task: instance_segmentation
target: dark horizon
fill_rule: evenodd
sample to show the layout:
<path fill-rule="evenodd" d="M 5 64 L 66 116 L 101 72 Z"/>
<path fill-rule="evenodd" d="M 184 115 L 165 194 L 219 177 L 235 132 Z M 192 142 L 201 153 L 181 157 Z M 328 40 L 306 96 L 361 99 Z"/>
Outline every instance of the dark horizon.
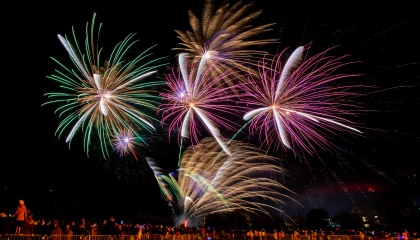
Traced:
<path fill-rule="evenodd" d="M 60 3 L 30 3 L 22 7 L 15 3 L 16 18 L 3 20 L 5 24 L 6 51 L 5 86 L 3 91 L 6 95 L 4 116 L 6 133 L 4 158 L 0 161 L 0 186 L 2 190 L 0 200 L 0 212 L 14 211 L 18 199 L 24 199 L 29 209 L 33 210 L 35 218 L 70 208 L 72 213 L 80 211 L 80 216 L 98 213 L 103 209 L 110 210 L 103 215 L 117 215 L 119 210 L 105 208 L 116 203 L 129 212 L 131 206 L 146 214 L 166 215 L 171 213 L 167 202 L 162 198 L 152 172 L 143 161 L 124 160 L 115 158 L 105 162 L 96 152 L 88 158 L 83 150 L 82 138 L 78 137 L 69 146 L 63 137 L 56 137 L 55 132 L 60 120 L 53 106 L 40 107 L 47 100 L 43 94 L 56 90 L 58 85 L 45 77 L 52 74 L 57 67 L 50 56 L 71 64 L 68 55 L 56 35 L 71 35 L 72 25 L 79 36 L 83 39 L 86 23 L 92 20 L 93 13 L 97 13 L 97 23 L 102 23 L 101 46 L 111 46 L 133 32 L 140 41 L 135 48 L 141 50 L 157 44 L 154 56 L 167 56 L 167 62 L 176 63 L 174 47 L 178 47 L 179 41 L 174 30 L 189 31 L 188 12 L 189 8 L 199 15 L 204 1 L 187 0 L 179 1 L 150 1 L 139 3 L 128 0 L 121 0 L 118 4 L 108 5 L 95 0 L 73 2 L 64 6 Z M 359 120 L 365 135 L 361 138 L 337 139 L 339 157 L 323 153 L 322 161 L 314 157 L 299 159 L 288 153 L 280 154 L 293 177 L 288 183 L 304 206 L 284 206 L 289 214 L 304 214 L 314 208 L 325 208 L 332 216 L 352 207 L 404 196 L 412 198 L 415 204 L 420 205 L 420 189 L 418 177 L 418 148 L 420 144 L 420 133 L 417 126 L 420 121 L 419 102 L 419 81 L 418 68 L 420 61 L 420 38 L 416 35 L 420 21 L 413 2 L 405 1 L 394 4 L 377 4 L 361 1 L 318 1 L 288 2 L 280 8 L 275 0 L 264 0 L 255 2 L 253 9 L 262 9 L 256 23 L 276 23 L 272 34 L 281 38 L 279 44 L 269 50 L 276 51 L 312 43 L 311 55 L 337 45 L 340 53 L 349 53 L 352 59 L 361 62 L 352 69 L 363 75 L 362 80 L 378 89 L 375 95 L 366 97 L 365 109 Z M 156 134 L 164 141 L 152 143 L 153 147 L 160 150 L 149 154 L 157 157 L 162 167 L 169 172 L 177 169 L 178 147 L 175 140 L 168 141 L 167 133 L 162 131 Z M 158 71 L 162 76 L 168 72 L 163 68 Z"/>

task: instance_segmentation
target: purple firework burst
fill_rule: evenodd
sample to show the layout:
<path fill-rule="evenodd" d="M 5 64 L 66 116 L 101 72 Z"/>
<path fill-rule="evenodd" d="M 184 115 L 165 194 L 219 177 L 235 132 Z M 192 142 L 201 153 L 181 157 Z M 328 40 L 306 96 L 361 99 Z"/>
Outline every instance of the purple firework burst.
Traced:
<path fill-rule="evenodd" d="M 234 130 L 240 125 L 231 119 L 232 115 L 241 116 L 243 113 L 237 105 L 237 101 L 234 94 L 228 94 L 232 87 L 215 87 L 222 81 L 231 76 L 237 76 L 237 73 L 232 69 L 217 75 L 212 74 L 212 68 L 203 67 L 206 63 L 204 58 L 190 66 L 186 65 L 186 54 L 179 54 L 179 61 L 180 71 L 173 70 L 172 74 L 167 75 L 167 84 L 169 91 L 161 93 L 163 103 L 159 107 L 162 117 L 162 123 L 169 122 L 169 136 L 174 132 L 178 133 L 178 140 L 180 144 L 183 138 L 190 138 L 192 143 L 195 144 L 202 138 L 204 127 L 218 142 L 226 153 L 230 154 L 226 141 L 220 132 L 219 127 L 229 130 Z"/>
<path fill-rule="evenodd" d="M 287 61 L 283 61 L 286 49 L 271 59 L 263 58 L 259 64 L 259 74 L 256 78 L 250 74 L 248 83 L 238 85 L 244 92 L 241 102 L 250 108 L 243 118 L 250 121 L 249 130 L 251 134 L 257 134 L 261 142 L 268 147 L 277 149 L 281 146 L 292 150 L 295 154 L 298 149 L 313 155 L 318 147 L 326 151 L 335 144 L 327 138 L 329 134 L 340 135 L 344 132 L 351 132 L 357 134 L 363 133 L 355 127 L 355 123 L 351 119 L 361 107 L 350 99 L 364 94 L 356 90 L 361 85 L 343 84 L 343 81 L 361 75 L 340 73 L 338 69 L 355 62 L 348 62 L 344 61 L 348 55 L 336 57 L 330 55 L 332 47 L 304 60 L 303 54 L 307 47 L 299 46 L 289 57 Z"/>

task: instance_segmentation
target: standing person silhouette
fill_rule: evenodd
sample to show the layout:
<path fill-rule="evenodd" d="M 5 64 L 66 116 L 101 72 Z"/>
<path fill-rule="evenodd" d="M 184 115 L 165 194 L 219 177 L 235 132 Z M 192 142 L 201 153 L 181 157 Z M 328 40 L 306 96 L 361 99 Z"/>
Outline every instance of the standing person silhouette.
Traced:
<path fill-rule="evenodd" d="M 23 200 L 19 200 L 19 204 L 17 208 L 15 214 L 14 212 L 13 217 L 15 217 L 16 223 L 15 221 L 16 227 L 15 234 L 19 234 L 21 233 L 21 229 L 27 218 L 27 209 L 25 205 Z"/>

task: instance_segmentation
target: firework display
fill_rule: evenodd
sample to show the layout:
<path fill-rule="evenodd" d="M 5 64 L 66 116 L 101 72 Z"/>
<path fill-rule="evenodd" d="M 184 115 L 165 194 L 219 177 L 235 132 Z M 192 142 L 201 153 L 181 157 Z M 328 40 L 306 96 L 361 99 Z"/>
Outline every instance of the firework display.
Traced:
<path fill-rule="evenodd" d="M 293 199 L 294 192 L 279 182 L 287 172 L 277 164 L 281 159 L 266 155 L 256 147 L 249 144 L 234 140 L 229 143 L 231 155 L 226 154 L 214 138 L 205 138 L 196 146 L 191 146 L 183 153 L 177 179 L 170 177 L 163 178 L 171 186 L 177 186 L 172 188 L 165 187 L 162 193 L 175 192 L 178 197 L 177 201 L 181 214 L 187 218 L 202 218 L 209 214 L 236 211 L 258 214 L 269 214 L 273 211 L 283 213 L 281 207 L 285 205 L 284 199 Z"/>
<path fill-rule="evenodd" d="M 350 131 L 359 134 L 363 133 L 355 127 L 356 123 L 349 121 L 360 107 L 346 100 L 353 98 L 361 94 L 357 89 L 363 86 L 343 84 L 348 78 L 360 76 L 355 74 L 340 73 L 338 69 L 353 62 L 345 62 L 346 56 L 336 57 L 329 54 L 330 48 L 307 59 L 303 59 L 304 46 L 300 46 L 293 51 L 284 62 L 284 51 L 271 59 L 261 59 L 259 77 L 249 76 L 247 83 L 239 85 L 242 89 L 244 94 L 241 100 L 243 104 L 251 108 L 243 117 L 245 121 L 252 120 L 249 128 L 251 133 L 258 135 L 262 143 L 270 147 L 278 148 L 280 143 L 286 148 L 295 151 L 299 148 L 306 152 L 313 154 L 320 148 L 327 150 L 333 145 L 328 141 L 326 132 L 337 135 L 346 131 Z"/>
<path fill-rule="evenodd" d="M 259 25 L 253 22 L 263 11 L 252 11 L 252 3 L 223 1 L 218 8 L 213 0 L 205 0 L 201 18 L 189 9 L 188 16 L 190 29 L 185 31 L 175 30 L 180 46 L 170 49 L 178 52 L 173 57 L 175 64 L 166 68 L 162 78 L 157 78 L 158 70 L 168 64 L 164 58 L 153 58 L 151 51 L 154 46 L 127 61 L 127 56 L 134 53 L 135 34 L 130 34 L 115 46 L 109 55 L 98 46 L 101 25 L 97 28 L 94 14 L 91 24 L 87 24 L 84 45 L 79 45 L 74 29 L 72 36 L 57 35 L 70 57 L 73 68 L 53 58 L 54 62 L 63 67 L 47 77 L 60 84 L 60 91 L 54 91 L 44 94 L 49 100 L 42 105 L 58 105 L 55 112 L 62 118 L 56 131 L 58 137 L 64 136 L 69 145 L 78 133 L 82 135 L 83 149 L 88 153 L 93 144 L 99 145 L 104 159 L 113 151 L 122 159 L 132 155 L 137 161 L 145 161 L 152 171 L 162 197 L 175 213 L 186 218 L 201 218 L 217 213 L 237 212 L 249 214 L 286 216 L 284 210 L 288 202 L 300 204 L 295 198 L 296 192 L 286 184 L 289 174 L 285 156 L 293 156 L 301 170 L 307 166 L 310 176 L 318 174 L 306 164 L 317 157 L 325 166 L 336 166 L 319 156 L 326 152 L 336 155 L 347 150 L 340 148 L 340 140 L 364 135 L 358 118 L 364 110 L 358 98 L 366 96 L 364 91 L 370 86 L 354 83 L 363 75 L 351 70 L 358 61 L 352 60 L 350 54 L 333 54 L 338 46 L 330 46 L 319 51 L 310 44 L 283 47 L 277 38 L 264 37 L 275 23 Z M 177 169 L 170 173 L 159 164 L 159 160 L 146 155 L 151 152 L 139 154 L 137 146 L 148 148 L 144 133 L 152 135 L 158 133 L 168 141 L 164 144 L 172 144 L 174 138 L 179 148 Z M 348 161 L 334 156 L 334 164 L 350 168 Z M 329 172 L 339 182 L 341 177 L 330 167 Z M 163 144 L 158 149 L 169 153 Z M 345 184 L 339 184 L 345 190 Z"/>
<path fill-rule="evenodd" d="M 170 121 L 169 126 L 169 135 L 173 132 L 177 132 L 179 136 L 178 141 L 180 144 L 183 138 L 191 138 L 193 143 L 197 143 L 200 139 L 198 138 L 202 134 L 200 130 L 200 123 L 204 126 L 207 131 L 213 136 L 222 147 L 226 153 L 230 155 L 230 151 L 226 146 L 226 141 L 220 132 L 218 125 L 230 130 L 239 124 L 227 118 L 230 115 L 240 115 L 239 109 L 235 104 L 235 100 L 233 94 L 226 94 L 226 90 L 231 87 L 216 87 L 218 82 L 231 75 L 235 70 L 231 70 L 219 75 L 212 74 L 212 68 L 207 68 L 203 71 L 200 63 L 196 71 L 196 65 L 187 66 L 185 62 L 185 56 L 189 54 L 179 54 L 179 62 L 180 72 L 175 72 L 167 76 L 169 91 L 161 93 L 163 103 L 159 107 L 163 114 L 162 122 Z"/>
<path fill-rule="evenodd" d="M 59 137 L 67 131 L 66 142 L 70 143 L 77 132 L 83 132 L 84 138 L 83 142 L 85 150 L 89 155 L 90 145 L 98 140 L 105 157 L 109 155 L 109 147 L 113 147 L 110 141 L 123 131 L 128 131 L 141 140 L 141 131 L 151 132 L 155 130 L 153 122 L 159 122 L 154 116 L 154 112 L 159 101 L 156 92 L 153 88 L 163 84 L 163 82 L 149 79 L 163 64 L 158 62 L 163 58 L 151 58 L 150 48 L 138 55 L 133 60 L 127 61 L 123 58 L 131 50 L 132 46 L 137 41 L 133 40 L 134 34 L 130 34 L 115 46 L 113 50 L 106 60 L 101 63 L 101 50 L 97 44 L 99 40 L 96 36 L 95 19 L 97 14 L 94 14 L 91 24 L 86 26 L 86 36 L 84 50 L 77 42 L 74 30 L 72 38 L 58 34 L 59 39 L 67 51 L 77 70 L 71 69 L 53 58 L 64 70 L 56 70 L 55 74 L 47 77 L 60 84 L 61 92 L 50 92 L 45 94 L 50 100 L 43 104 L 60 104 L 56 111 L 63 119 L 59 125 L 56 133 Z M 98 26 L 98 34 L 102 25 Z"/>
<path fill-rule="evenodd" d="M 206 0 L 204 4 L 201 19 L 190 10 L 188 14 L 192 31 L 185 31 L 176 30 L 181 46 L 173 49 L 182 53 L 189 53 L 186 56 L 188 61 L 205 61 L 208 66 L 212 68 L 212 74 L 219 75 L 226 73 L 227 69 L 234 68 L 242 72 L 250 74 L 256 73 L 254 67 L 260 58 L 269 52 L 260 47 L 265 46 L 274 45 L 278 41 L 277 39 L 263 38 L 264 33 L 271 31 L 274 23 L 265 24 L 256 26 L 251 25 L 261 14 L 263 10 L 251 11 L 253 4 L 252 2 L 244 4 L 241 0 L 232 4 L 227 1 L 222 2 L 217 9 L 214 0 Z M 246 76 L 240 75 L 236 76 L 234 82 L 230 77 L 235 75 L 226 76 L 223 80 L 217 83 L 219 85 L 225 85 L 232 86 L 236 83 L 246 80 Z"/>

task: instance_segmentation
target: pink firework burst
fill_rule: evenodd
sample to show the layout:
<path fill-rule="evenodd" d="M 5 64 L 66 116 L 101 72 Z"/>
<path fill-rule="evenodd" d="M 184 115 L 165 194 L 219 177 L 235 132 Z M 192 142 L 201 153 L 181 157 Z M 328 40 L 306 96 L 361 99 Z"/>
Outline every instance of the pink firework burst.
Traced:
<path fill-rule="evenodd" d="M 347 55 L 336 57 L 330 55 L 331 48 L 306 59 L 302 56 L 307 47 L 299 46 L 290 56 L 287 61 L 283 62 L 285 50 L 270 59 L 263 58 L 259 64 L 259 75 L 255 77 L 250 75 L 248 83 L 241 84 L 240 87 L 244 92 L 241 102 L 250 108 L 243 118 L 250 121 L 249 130 L 251 134 L 257 134 L 263 145 L 276 149 L 282 146 L 295 152 L 299 149 L 310 154 L 315 154 L 317 147 L 326 150 L 335 145 L 329 140 L 328 135 L 342 135 L 343 132 L 362 133 L 350 119 L 354 117 L 360 106 L 352 102 L 351 98 L 364 95 L 356 90 L 361 85 L 342 84 L 343 80 L 347 80 L 351 77 L 361 76 L 358 74 L 350 74 L 340 73 L 338 69 L 355 62 L 344 62 Z"/>
<path fill-rule="evenodd" d="M 231 69 L 219 75 L 212 74 L 211 68 L 204 67 L 205 63 L 204 58 L 188 67 L 185 62 L 187 54 L 179 54 L 179 63 L 180 71 L 173 70 L 171 74 L 167 75 L 167 85 L 170 90 L 161 94 L 163 103 L 159 106 L 159 110 L 162 114 L 162 123 L 169 122 L 169 136 L 174 132 L 178 132 L 178 142 L 181 143 L 183 138 L 190 138 L 193 145 L 198 143 L 201 137 L 203 127 L 213 136 L 227 154 L 230 154 L 225 139 L 220 132 L 219 127 L 229 130 L 234 130 L 239 124 L 233 121 L 228 117 L 234 115 L 241 116 L 243 113 L 237 105 L 233 94 L 227 94 L 231 87 L 216 87 L 219 82 L 233 75 L 238 75 L 235 71 Z"/>
<path fill-rule="evenodd" d="M 120 156 L 120 157 L 124 157 L 130 154 L 132 154 L 136 160 L 138 160 L 137 156 L 135 152 L 135 145 L 142 145 L 137 140 L 138 137 L 134 135 L 132 130 L 130 129 L 119 129 L 116 134 L 115 136 L 112 140 L 112 144 L 115 150 Z"/>

